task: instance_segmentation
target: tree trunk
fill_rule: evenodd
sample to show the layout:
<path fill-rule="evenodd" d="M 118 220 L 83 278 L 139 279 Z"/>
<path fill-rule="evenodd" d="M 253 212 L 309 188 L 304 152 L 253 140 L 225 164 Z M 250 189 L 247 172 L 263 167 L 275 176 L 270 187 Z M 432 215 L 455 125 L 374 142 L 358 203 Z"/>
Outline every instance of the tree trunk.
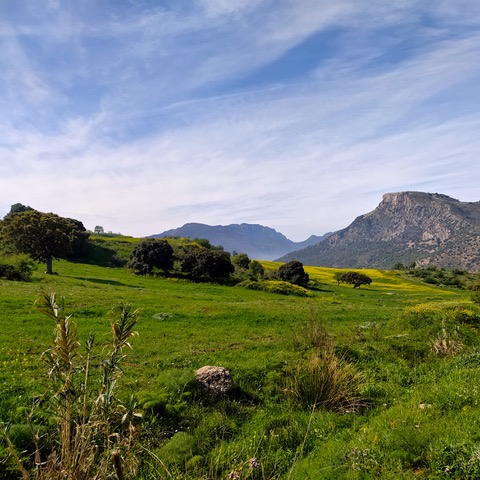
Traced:
<path fill-rule="evenodd" d="M 46 274 L 53 274 L 52 266 L 53 260 L 53 259 L 54 258 L 50 257 L 46 259 Z"/>

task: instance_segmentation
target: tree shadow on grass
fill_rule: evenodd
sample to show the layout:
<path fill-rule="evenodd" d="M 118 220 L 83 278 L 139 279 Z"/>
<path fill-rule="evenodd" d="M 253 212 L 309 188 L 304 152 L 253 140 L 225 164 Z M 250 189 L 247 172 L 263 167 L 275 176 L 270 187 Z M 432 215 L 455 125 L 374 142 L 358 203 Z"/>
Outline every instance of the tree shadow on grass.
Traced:
<path fill-rule="evenodd" d="M 84 252 L 80 255 L 76 257 L 70 257 L 69 260 L 75 263 L 81 263 L 116 268 L 125 266 L 127 260 L 121 257 L 115 250 L 92 242 L 88 242 Z"/>
<path fill-rule="evenodd" d="M 327 288 L 328 286 L 324 284 L 321 284 L 316 282 L 314 283 L 310 283 L 306 288 L 309 290 L 321 292 L 327 292 L 331 293 L 334 291 Z"/>
<path fill-rule="evenodd" d="M 133 288 L 138 288 L 140 287 L 134 285 L 130 285 L 120 282 L 113 280 L 102 279 L 85 277 L 69 277 L 82 281 L 87 281 L 89 282 L 102 284 L 115 286 L 119 286 Z"/>

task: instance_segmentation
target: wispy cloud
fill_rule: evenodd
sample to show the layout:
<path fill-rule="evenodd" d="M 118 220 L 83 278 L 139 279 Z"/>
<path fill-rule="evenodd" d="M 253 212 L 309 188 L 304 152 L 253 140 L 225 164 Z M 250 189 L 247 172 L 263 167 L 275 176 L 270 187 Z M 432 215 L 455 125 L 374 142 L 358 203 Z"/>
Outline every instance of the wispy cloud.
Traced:
<path fill-rule="evenodd" d="M 413 190 L 436 191 L 475 202 L 480 180 L 477 165 L 479 118 L 480 43 L 479 6 L 473 1 L 441 1 L 434 7 L 419 1 L 385 2 L 376 0 L 360 6 L 356 0 L 198 1 L 190 4 L 135 2 L 86 2 L 71 4 L 50 1 L 48 10 L 31 1 L 1 12 L 0 101 L 4 107 L 0 112 L 0 209 L 6 213 L 12 203 L 20 202 L 82 220 L 89 228 L 102 223 L 106 229 L 143 236 L 194 221 L 217 224 L 240 222 L 262 223 L 276 228 L 294 240 L 347 226 L 356 216 L 375 208 L 386 191 Z"/>

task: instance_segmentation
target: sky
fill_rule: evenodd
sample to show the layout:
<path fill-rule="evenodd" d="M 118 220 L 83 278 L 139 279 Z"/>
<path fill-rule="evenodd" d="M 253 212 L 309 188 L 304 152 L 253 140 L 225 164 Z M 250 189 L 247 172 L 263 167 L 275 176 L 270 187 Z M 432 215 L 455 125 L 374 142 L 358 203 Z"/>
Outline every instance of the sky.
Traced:
<path fill-rule="evenodd" d="M 15 202 L 82 221 L 89 230 L 100 224 L 107 231 L 142 237 L 194 222 L 218 225 L 245 223 L 268 225 L 295 241 L 345 228 L 358 216 L 374 210 L 385 193 L 408 191 L 438 192 L 467 202 L 480 202 L 480 2 L 476 0 L 66 0 L 0 0 L 0 219 Z"/>

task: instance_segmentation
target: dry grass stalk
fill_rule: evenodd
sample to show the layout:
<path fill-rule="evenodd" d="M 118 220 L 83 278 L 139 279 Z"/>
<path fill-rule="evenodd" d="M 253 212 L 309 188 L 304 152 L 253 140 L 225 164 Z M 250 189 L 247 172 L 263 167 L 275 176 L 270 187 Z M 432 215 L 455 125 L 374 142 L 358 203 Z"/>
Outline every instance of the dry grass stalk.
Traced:
<path fill-rule="evenodd" d="M 452 335 L 448 332 L 445 326 L 445 322 L 446 321 L 442 320 L 442 330 L 440 334 L 436 337 L 431 340 L 430 348 L 433 354 L 437 356 L 450 356 L 455 355 L 460 352 L 463 346 L 462 342 L 458 339 L 458 333 L 456 329 Z"/>

